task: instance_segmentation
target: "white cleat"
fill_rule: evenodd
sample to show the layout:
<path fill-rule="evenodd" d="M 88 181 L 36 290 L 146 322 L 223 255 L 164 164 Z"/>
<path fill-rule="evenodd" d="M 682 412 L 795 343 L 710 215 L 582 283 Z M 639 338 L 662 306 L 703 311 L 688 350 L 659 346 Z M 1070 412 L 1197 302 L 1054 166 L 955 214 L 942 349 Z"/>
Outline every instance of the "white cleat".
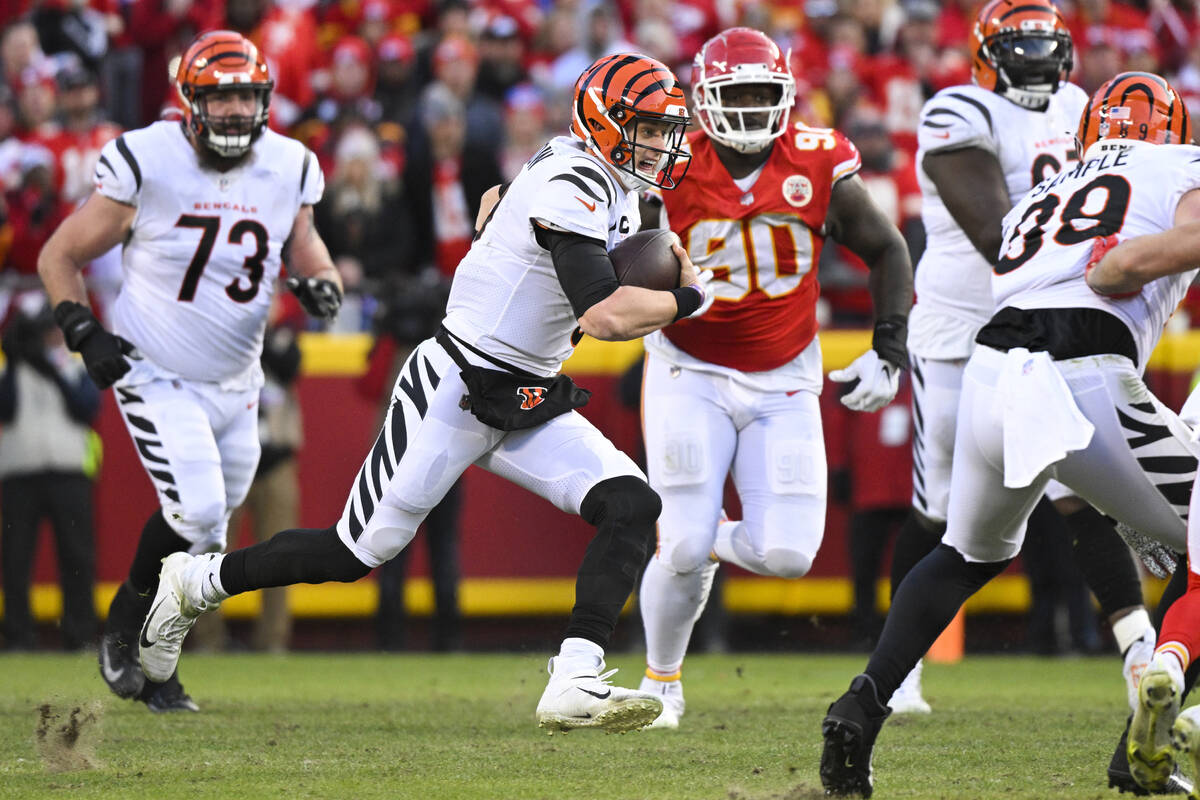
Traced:
<path fill-rule="evenodd" d="M 1127 689 L 1127 696 L 1131 711 L 1136 712 L 1139 701 L 1139 684 L 1142 676 L 1153 658 L 1155 649 L 1155 632 L 1151 629 L 1139 639 L 1134 641 L 1125 652 L 1122 673 Z"/>
<path fill-rule="evenodd" d="M 918 662 L 909 673 L 888 702 L 893 714 L 929 714 L 932 710 L 928 702 L 923 698 L 921 680 L 923 669 L 923 660 Z"/>
<path fill-rule="evenodd" d="M 1173 662 L 1174 658 L 1155 658 L 1142 675 L 1139 686 L 1139 704 L 1135 710 L 1128 734 L 1127 751 L 1131 775 L 1138 784 L 1151 792 L 1162 791 L 1175 770 L 1176 762 L 1171 747 L 1173 726 L 1178 715 L 1183 676 L 1175 661 L 1175 669 L 1170 668 L 1166 662 Z"/>
<path fill-rule="evenodd" d="M 643 677 L 638 691 L 659 697 L 663 705 L 663 709 L 660 715 L 649 725 L 644 729 L 649 730 L 673 730 L 678 728 L 685 709 L 681 680 L 664 681 L 656 680 L 649 677 Z"/>
<path fill-rule="evenodd" d="M 143 672 L 153 681 L 165 682 L 175 673 L 184 638 L 201 613 L 216 607 L 219 603 L 206 602 L 201 595 L 199 584 L 199 568 L 213 558 L 215 554 L 193 556 L 179 551 L 168 556 L 163 561 L 159 586 L 149 613 L 142 628 L 139 641 L 139 657 Z"/>
<path fill-rule="evenodd" d="M 552 735 L 554 731 L 566 732 L 581 728 L 591 728 L 603 730 L 608 733 L 622 733 L 643 728 L 653 722 L 663 710 L 663 703 L 657 696 L 640 691 L 614 686 L 607 680 L 618 670 L 614 669 L 601 673 L 597 670 L 585 668 L 571 672 L 556 670 L 556 658 L 551 658 L 548 667 L 550 679 L 536 709 L 536 718 L 539 726 L 547 729 Z"/>

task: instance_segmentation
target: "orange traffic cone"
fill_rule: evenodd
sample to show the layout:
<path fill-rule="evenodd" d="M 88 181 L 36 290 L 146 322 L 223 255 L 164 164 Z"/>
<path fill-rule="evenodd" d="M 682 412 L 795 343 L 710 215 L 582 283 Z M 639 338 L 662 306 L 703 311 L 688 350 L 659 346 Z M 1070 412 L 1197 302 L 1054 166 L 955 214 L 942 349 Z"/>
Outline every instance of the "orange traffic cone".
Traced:
<path fill-rule="evenodd" d="M 957 663 L 962 660 L 964 653 L 965 627 L 964 613 L 961 608 L 953 619 L 932 645 L 927 654 L 928 659 L 935 663 Z"/>

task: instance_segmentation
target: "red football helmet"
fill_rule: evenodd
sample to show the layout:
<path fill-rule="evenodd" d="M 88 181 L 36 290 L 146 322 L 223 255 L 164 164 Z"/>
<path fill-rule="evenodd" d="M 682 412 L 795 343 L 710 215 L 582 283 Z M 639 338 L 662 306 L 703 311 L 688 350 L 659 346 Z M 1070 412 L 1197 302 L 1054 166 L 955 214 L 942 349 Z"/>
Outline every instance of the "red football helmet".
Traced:
<path fill-rule="evenodd" d="M 244 155 L 266 127 L 268 121 L 270 96 L 274 83 L 265 60 L 255 45 L 238 32 L 219 30 L 204 33 L 197 37 L 180 58 L 175 75 L 176 86 L 183 102 L 185 126 L 196 141 L 222 157 L 232 158 Z M 207 98 L 218 91 L 252 89 L 256 100 L 255 112 L 249 116 L 227 116 L 215 119 L 209 116 Z"/>
<path fill-rule="evenodd" d="M 654 185 L 668 189 L 674 188 L 682 178 L 691 160 L 684 137 L 690 120 L 683 93 L 674 74 L 659 61 L 639 54 L 615 54 L 596 61 L 582 73 L 575 87 L 571 133 L 585 143 L 590 150 L 618 170 L 632 177 L 636 187 Z M 665 148 L 642 144 L 637 141 L 639 123 L 666 125 Z M 658 154 L 656 165 L 638 167 L 639 158 L 647 152 Z"/>
<path fill-rule="evenodd" d="M 1154 144 L 1190 144 L 1192 140 L 1190 120 L 1186 105 L 1176 90 L 1161 76 L 1143 72 L 1127 72 L 1119 74 L 1105 83 L 1092 95 L 1082 113 L 1077 134 L 1079 150 L 1087 160 L 1090 149 L 1093 157 L 1107 149 L 1128 146 L 1132 143 L 1143 142 Z M 1105 143 L 1093 150 L 1092 146 L 1099 142 Z"/>
<path fill-rule="evenodd" d="M 979 10 L 971 36 L 972 74 L 974 82 L 982 88 L 993 91 L 1020 106 L 1036 110 L 1045 109 L 1050 97 L 1067 79 L 1073 66 L 1073 49 L 1070 34 L 1061 14 L 1050 0 L 989 0 Z"/>
<path fill-rule="evenodd" d="M 784 52 L 765 34 L 751 28 L 737 27 L 726 30 L 707 41 L 695 56 L 692 73 L 692 91 L 693 107 L 702 128 L 711 139 L 740 152 L 759 152 L 785 132 L 795 96 L 796 84 L 789 66 L 790 54 Z M 779 87 L 779 95 L 773 105 L 732 106 L 723 98 L 724 91 L 731 86 L 764 85 Z"/>

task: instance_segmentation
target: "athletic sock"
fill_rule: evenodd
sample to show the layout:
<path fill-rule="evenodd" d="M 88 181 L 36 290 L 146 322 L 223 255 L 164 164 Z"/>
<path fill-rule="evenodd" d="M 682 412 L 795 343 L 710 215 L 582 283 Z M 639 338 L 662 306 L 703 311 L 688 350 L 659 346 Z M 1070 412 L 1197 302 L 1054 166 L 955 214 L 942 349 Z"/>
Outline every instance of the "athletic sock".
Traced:
<path fill-rule="evenodd" d="M 670 675 L 680 670 L 696 622 L 704 610 L 719 564 L 713 562 L 696 572 L 676 573 L 670 570 L 657 558 L 651 558 L 642 579 L 639 600 L 646 640 L 647 665 L 658 674 Z"/>
<path fill-rule="evenodd" d="M 147 609 L 157 589 L 162 559 L 176 552 L 188 552 L 192 544 L 182 537 L 171 528 L 163 516 L 161 509 L 156 509 L 144 525 L 130 569 L 128 582 L 136 594 L 147 597 Z"/>
<path fill-rule="evenodd" d="M 937 547 L 941 539 L 942 533 L 929 530 L 917 517 L 917 512 L 911 509 L 902 526 L 895 542 L 890 570 L 891 594 L 893 599 L 901 582 L 913 567 Z"/>
<path fill-rule="evenodd" d="M 230 596 L 257 589 L 301 583 L 320 583 L 329 581 L 352 582 L 368 574 L 371 568 L 360 561 L 339 538 L 335 528 L 319 529 L 294 529 L 281 532 L 266 541 L 228 553 L 219 561 L 217 578 L 223 592 Z"/>
<path fill-rule="evenodd" d="M 966 600 L 987 582 L 1004 570 L 1011 560 L 996 562 L 967 562 L 956 550 L 945 544 L 940 544 L 908 573 L 896 594 L 878 644 L 869 661 L 865 672 L 875 683 L 880 701 L 886 704 L 905 677 L 950 622 Z"/>
<path fill-rule="evenodd" d="M 1075 560 L 1088 586 L 1096 598 L 1106 618 L 1123 609 L 1143 604 L 1140 579 L 1129 547 L 1116 531 L 1112 522 L 1090 506 L 1063 516 L 1069 533 Z"/>

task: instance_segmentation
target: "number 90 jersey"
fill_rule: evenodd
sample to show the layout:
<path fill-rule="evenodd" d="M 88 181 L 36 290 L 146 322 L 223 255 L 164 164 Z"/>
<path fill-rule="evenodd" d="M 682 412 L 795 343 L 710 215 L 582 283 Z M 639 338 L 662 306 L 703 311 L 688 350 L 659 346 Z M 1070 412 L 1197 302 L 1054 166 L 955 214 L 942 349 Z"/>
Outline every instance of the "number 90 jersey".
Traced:
<path fill-rule="evenodd" d="M 98 193 L 137 210 L 122 254 L 123 283 L 112 312 L 114 331 L 131 341 L 153 365 L 193 381 L 260 381 L 259 361 L 266 320 L 281 262 L 281 251 L 302 205 L 316 204 L 324 189 L 324 178 L 315 158 L 301 143 L 266 130 L 240 165 L 224 173 L 201 167 L 199 157 L 177 121 L 160 121 L 112 140 L 103 148 L 94 173 Z"/>
<path fill-rule="evenodd" d="M 814 307 L 820 290 L 815 269 L 824 239 L 824 224 L 834 183 L 859 171 L 861 161 L 857 149 L 837 131 L 794 124 L 775 144 L 756 181 L 745 191 L 739 188 L 726 170 L 707 136 L 699 131 L 688 136 L 693 156 L 688 174 L 678 188 L 661 193 L 669 227 L 678 234 L 696 266 L 714 271 L 709 291 L 715 292 L 715 303 L 703 317 L 682 320 L 661 330 L 669 342 L 695 359 L 744 372 L 766 372 L 790 363 L 812 342 L 818 330 Z"/>
<path fill-rule="evenodd" d="M 1167 276 L 1148 283 L 1137 295 L 1121 299 L 1102 296 L 1092 291 L 1085 282 L 1085 268 L 1095 237 L 1116 234 L 1120 240 L 1172 229 L 1176 210 L 1183 193 L 1200 188 L 1200 148 L 1188 145 L 1153 145 L 1140 144 L 1082 162 L 1034 187 L 1004 218 L 1002 250 L 991 281 L 997 307 L 1040 308 L 1097 308 L 1115 315 L 1129 327 L 1137 346 L 1139 368 L 1143 370 L 1167 320 L 1184 295 L 1197 271 Z"/>

